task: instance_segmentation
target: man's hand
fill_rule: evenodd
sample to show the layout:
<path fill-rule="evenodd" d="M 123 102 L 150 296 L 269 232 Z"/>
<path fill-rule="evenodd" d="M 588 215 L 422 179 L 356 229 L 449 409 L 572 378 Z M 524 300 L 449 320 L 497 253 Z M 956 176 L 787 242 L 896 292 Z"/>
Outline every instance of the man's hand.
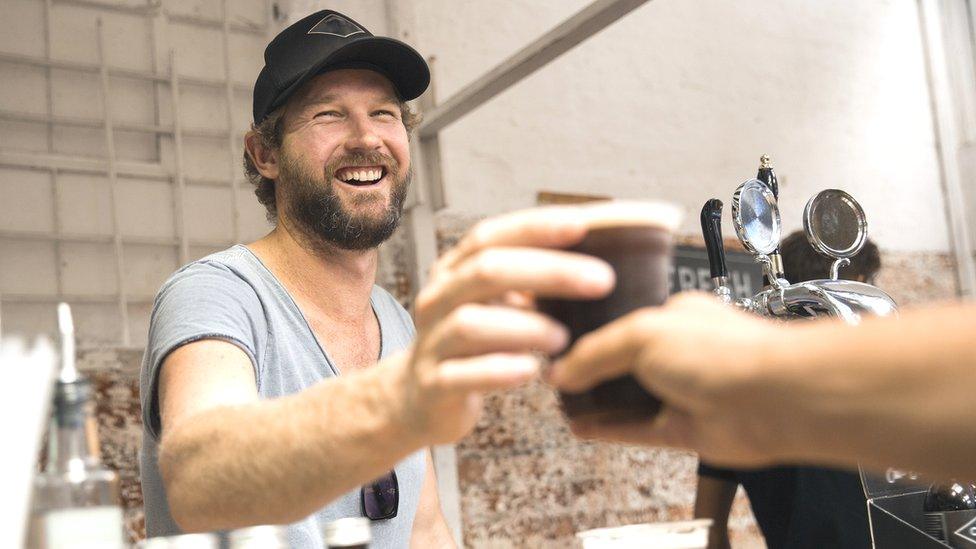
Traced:
<path fill-rule="evenodd" d="M 774 459 L 776 435 L 782 412 L 774 408 L 775 398 L 765 398 L 767 372 L 760 372 L 758 367 L 764 346 L 772 339 L 784 337 L 786 330 L 776 324 L 741 313 L 703 294 L 673 296 L 664 306 L 639 310 L 581 338 L 567 356 L 554 366 L 549 380 L 562 391 L 582 392 L 602 382 L 628 374 L 634 375 L 641 384 L 665 403 L 662 411 L 653 421 L 638 424 L 610 425 L 576 422 L 571 426 L 578 436 L 695 449 L 706 459 L 725 465 L 760 466 Z"/>
<path fill-rule="evenodd" d="M 565 328 L 548 317 L 524 307 L 526 294 L 577 299 L 594 299 L 607 295 L 614 283 L 614 273 L 607 263 L 592 257 L 558 250 L 579 242 L 587 231 L 571 207 L 553 207 L 524 211 L 483 221 L 472 229 L 458 245 L 443 256 L 433 268 L 430 283 L 418 295 L 415 312 L 418 335 L 400 381 L 405 390 L 404 425 L 427 444 L 449 443 L 467 434 L 480 416 L 483 392 L 517 386 L 538 375 L 538 352 L 550 354 L 563 350 L 569 338 Z"/>

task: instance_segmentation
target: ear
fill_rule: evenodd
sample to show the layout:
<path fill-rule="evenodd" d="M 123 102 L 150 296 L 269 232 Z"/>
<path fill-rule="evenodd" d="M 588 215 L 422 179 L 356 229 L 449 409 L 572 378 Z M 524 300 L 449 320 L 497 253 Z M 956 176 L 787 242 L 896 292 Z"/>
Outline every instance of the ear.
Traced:
<path fill-rule="evenodd" d="M 264 145 L 260 137 L 255 131 L 251 130 L 245 135 L 244 142 L 246 154 L 248 155 L 259 173 L 264 177 L 269 179 L 276 180 L 278 176 L 279 168 L 278 160 L 276 151 Z"/>

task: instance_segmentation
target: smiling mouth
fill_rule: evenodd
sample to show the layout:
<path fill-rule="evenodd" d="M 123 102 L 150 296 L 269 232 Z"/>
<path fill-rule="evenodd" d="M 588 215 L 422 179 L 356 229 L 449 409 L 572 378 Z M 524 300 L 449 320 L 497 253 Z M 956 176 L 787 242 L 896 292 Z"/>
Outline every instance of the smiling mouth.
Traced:
<path fill-rule="evenodd" d="M 358 187 L 365 187 L 378 184 L 387 174 L 387 169 L 382 166 L 377 166 L 353 166 L 341 168 L 336 171 L 335 178 L 346 184 Z"/>

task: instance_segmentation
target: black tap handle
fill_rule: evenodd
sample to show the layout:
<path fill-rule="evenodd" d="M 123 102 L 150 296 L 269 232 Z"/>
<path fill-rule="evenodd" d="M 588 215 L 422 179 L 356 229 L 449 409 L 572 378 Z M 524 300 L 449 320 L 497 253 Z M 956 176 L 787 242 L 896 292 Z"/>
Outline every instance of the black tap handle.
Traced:
<path fill-rule="evenodd" d="M 721 230 L 721 220 L 723 204 L 719 199 L 714 198 L 707 201 L 704 205 L 701 212 L 701 225 L 710 267 L 711 277 L 727 277 L 727 270 L 725 253 Z"/>
<path fill-rule="evenodd" d="M 779 184 L 769 156 L 764 154 L 760 159 L 760 165 L 757 175 L 757 179 L 765 183 L 769 187 L 772 192 L 774 197 L 778 203 L 779 193 Z M 771 255 L 773 262 L 774 273 L 776 277 L 781 279 L 785 277 L 781 267 L 782 263 L 780 248 L 778 245 Z M 768 285 L 772 283 L 764 274 L 764 285 Z"/>
<path fill-rule="evenodd" d="M 767 155 L 763 155 L 760 160 L 761 164 L 757 174 L 757 179 L 767 184 L 772 191 L 775 199 L 778 200 L 779 194 L 779 189 L 778 180 L 769 158 Z"/>

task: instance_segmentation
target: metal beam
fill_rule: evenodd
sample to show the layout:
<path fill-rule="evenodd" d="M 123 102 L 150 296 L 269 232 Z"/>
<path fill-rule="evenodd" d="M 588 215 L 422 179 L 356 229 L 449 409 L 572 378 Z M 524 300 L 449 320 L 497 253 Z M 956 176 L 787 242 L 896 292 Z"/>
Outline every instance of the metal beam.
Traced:
<path fill-rule="evenodd" d="M 59 242 L 101 244 L 111 244 L 115 241 L 113 235 L 108 235 L 35 231 L 0 230 L 0 239 L 52 242 Z M 181 241 L 179 237 L 156 236 L 122 236 L 122 242 L 126 245 L 144 245 L 174 247 L 180 245 Z M 220 248 L 230 247 L 234 242 L 226 240 L 196 239 L 190 238 L 188 242 L 189 246 Z"/>
<path fill-rule="evenodd" d="M 54 232 L 59 235 L 63 229 L 61 210 L 61 189 L 57 169 L 50 169 L 49 174 L 49 180 L 51 187 L 51 208 Z M 43 20 L 45 49 L 44 54 L 45 59 L 51 59 L 52 42 L 51 23 L 52 0 L 44 0 L 44 16 Z M 56 285 L 58 293 L 63 293 L 64 289 L 63 264 L 63 247 L 61 241 L 57 240 L 54 244 L 55 262 L 55 273 Z M 49 66 L 44 69 L 45 75 L 45 89 L 46 109 L 47 115 L 53 115 L 54 110 L 52 70 Z M 54 125 L 49 122 L 46 124 L 47 152 L 51 153 L 55 150 L 54 139 Z"/>
<path fill-rule="evenodd" d="M 92 0 L 55 0 L 54 5 L 75 6 L 89 8 L 138 16 L 151 16 L 159 9 L 169 22 L 214 29 L 220 29 L 223 25 L 219 19 L 203 17 L 173 12 L 169 10 L 160 10 L 159 4 L 149 5 L 135 5 L 109 4 Z M 230 30 L 237 32 L 264 35 L 267 31 L 266 26 L 256 23 L 236 23 L 230 25 Z"/>
<path fill-rule="evenodd" d="M 433 110 L 425 114 L 425 120 L 419 128 L 419 134 L 422 138 L 431 136 L 555 59 L 648 1 L 644 0 L 597 0 L 539 38 L 464 88 Z"/>
<path fill-rule="evenodd" d="M 218 30 L 222 29 L 224 25 L 220 19 L 205 18 L 174 13 L 166 11 L 166 16 L 170 23 L 176 23 Z M 254 23 L 231 23 L 228 21 L 227 26 L 228 30 L 237 33 L 253 34 L 262 37 L 266 35 L 268 30 L 265 26 Z"/>
<path fill-rule="evenodd" d="M 181 104 L 179 88 L 178 63 L 176 51 L 170 49 L 170 68 L 171 114 L 174 126 L 173 139 L 174 172 L 173 187 L 173 202 L 174 218 L 179 239 L 178 254 L 180 266 L 186 264 L 189 260 L 189 248 L 186 218 L 186 179 L 185 175 Z"/>
<path fill-rule="evenodd" d="M 46 67 L 87 73 L 98 74 L 102 71 L 99 63 L 92 63 L 60 60 L 10 53 L 0 53 L 0 62 L 4 62 L 29 66 Z M 168 74 L 150 71 L 130 69 L 115 67 L 108 67 L 108 76 L 167 83 L 170 78 Z M 183 76 L 180 80 L 182 85 L 196 86 L 217 89 L 223 89 L 225 82 L 221 79 L 217 79 Z M 252 93 L 253 85 L 235 82 L 234 89 L 248 93 Z"/>
<path fill-rule="evenodd" d="M 231 210 L 232 214 L 232 235 L 235 243 L 239 242 L 241 233 L 240 224 L 240 195 L 237 174 L 240 169 L 241 159 L 235 155 L 237 139 L 234 133 L 235 122 L 234 115 L 234 95 L 232 75 L 229 13 L 229 0 L 222 0 L 221 4 L 222 22 L 221 32 L 222 36 L 223 61 L 225 72 L 225 82 L 224 91 L 226 104 L 225 115 L 227 127 L 226 138 L 226 144 L 228 148 L 228 167 L 232 198 Z"/>
<path fill-rule="evenodd" d="M 949 234 L 956 262 L 958 282 L 961 295 L 971 298 L 976 297 L 976 263 L 973 256 L 973 243 L 969 232 L 972 226 L 967 218 L 965 195 L 963 191 L 959 160 L 960 141 L 956 107 L 953 100 L 943 32 L 941 10 L 937 0 L 918 0 L 918 5 L 932 106 L 934 130 L 942 176 L 942 181 Z"/>
<path fill-rule="evenodd" d="M 62 293 L 54 294 L 17 294 L 5 293 L 0 296 L 0 301 L 7 303 L 12 303 L 29 304 L 38 303 L 42 304 L 51 303 L 67 302 L 75 304 L 116 304 L 119 299 L 117 295 L 108 294 L 104 295 L 84 294 L 66 294 Z M 131 296 L 127 299 L 127 303 L 135 305 L 148 305 L 153 303 L 154 296 Z"/>
<path fill-rule="evenodd" d="M 103 159 L 95 158 L 88 158 L 54 154 L 0 150 L 0 167 L 31 170 L 56 170 L 63 173 L 107 174 L 107 168 Z M 164 166 L 157 164 L 132 161 L 121 161 L 116 164 L 119 176 L 161 181 L 171 181 L 173 177 Z M 187 186 L 200 186 L 225 188 L 231 185 L 230 181 L 223 179 L 195 178 L 185 178 Z"/>
<path fill-rule="evenodd" d="M 435 212 L 446 207 L 446 201 L 443 177 L 439 132 L 426 137 L 420 137 L 417 149 L 418 157 L 417 162 L 423 165 L 424 177 L 419 181 L 424 184 L 431 209 Z M 422 112 L 434 111 L 437 104 L 435 89 L 432 84 L 427 91 L 418 101 Z M 434 58 L 428 61 L 432 74 L 435 69 Z"/>
<path fill-rule="evenodd" d="M 68 172 L 104 174 L 108 173 L 108 164 L 106 160 L 101 158 L 89 158 L 60 154 L 51 154 L 4 150 L 0 149 L 0 166 L 14 167 L 28 169 L 56 169 Z M 130 161 L 118 161 L 115 165 L 118 176 L 165 180 L 170 180 L 172 176 L 162 165 L 153 163 Z"/>
<path fill-rule="evenodd" d="M 59 115 L 50 116 L 45 114 L 0 110 L 0 120 L 5 120 L 17 122 L 40 123 L 64 126 L 97 129 L 101 129 L 105 126 L 102 120 L 92 118 L 63 116 Z M 170 135 L 174 134 L 174 127 L 166 125 L 117 122 L 114 126 L 115 131 Z M 182 129 L 182 135 L 189 137 L 221 139 L 228 138 L 228 131 L 208 128 Z"/>
<path fill-rule="evenodd" d="M 102 19 L 99 17 L 96 21 L 98 44 L 98 56 L 101 67 L 99 80 L 100 84 L 102 105 L 104 121 L 104 132 L 106 151 L 106 162 L 109 185 L 110 208 L 112 220 L 117 286 L 117 303 L 121 321 L 121 332 L 120 336 L 122 345 L 128 347 L 131 343 L 128 308 L 126 292 L 124 251 L 118 194 L 118 181 L 117 158 L 114 136 L 111 106 L 110 76 L 106 62 L 105 31 Z"/>

